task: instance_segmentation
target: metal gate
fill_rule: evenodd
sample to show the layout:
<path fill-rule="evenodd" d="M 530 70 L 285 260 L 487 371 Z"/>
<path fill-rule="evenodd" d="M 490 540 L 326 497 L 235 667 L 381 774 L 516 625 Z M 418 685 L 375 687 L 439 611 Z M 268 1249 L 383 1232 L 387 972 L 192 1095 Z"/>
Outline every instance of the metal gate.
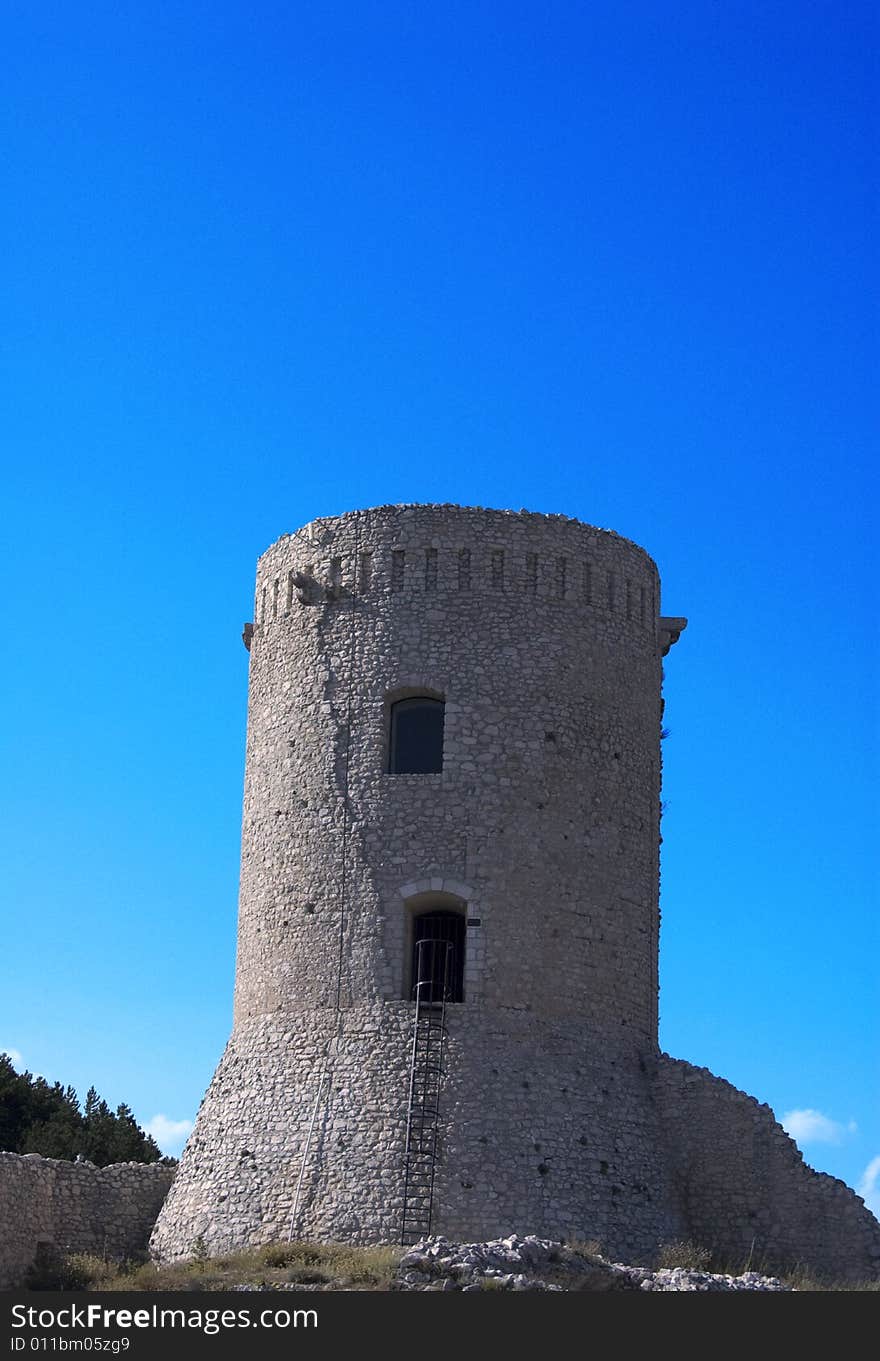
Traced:
<path fill-rule="evenodd" d="M 411 998 L 425 1005 L 463 1001 L 465 925 L 465 915 L 455 912 L 439 911 L 413 916 L 413 938 Z"/>

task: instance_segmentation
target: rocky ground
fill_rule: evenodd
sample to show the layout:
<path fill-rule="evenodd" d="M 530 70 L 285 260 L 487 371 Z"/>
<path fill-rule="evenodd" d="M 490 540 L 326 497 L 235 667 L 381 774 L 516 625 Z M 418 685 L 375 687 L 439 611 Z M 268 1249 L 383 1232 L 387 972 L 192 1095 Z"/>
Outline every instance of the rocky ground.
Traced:
<path fill-rule="evenodd" d="M 656 1269 L 612 1263 L 595 1254 L 536 1236 L 514 1236 L 479 1244 L 455 1244 L 442 1237 L 427 1238 L 412 1246 L 401 1259 L 393 1288 L 404 1290 L 428 1290 L 599 1291 L 622 1290 L 661 1291 L 785 1291 L 793 1288 L 777 1279 L 749 1271 L 736 1277 L 683 1267 Z"/>
<path fill-rule="evenodd" d="M 596 1245 L 566 1243 L 536 1236 L 515 1234 L 489 1242 L 458 1243 L 441 1236 L 428 1237 L 404 1250 L 389 1244 L 367 1247 L 303 1241 L 270 1244 L 215 1257 L 200 1254 L 182 1262 L 162 1265 L 152 1262 L 120 1264 L 88 1254 L 71 1254 L 42 1262 L 38 1271 L 29 1273 L 28 1290 L 247 1291 L 517 1291 L 548 1292 L 637 1290 L 642 1291 L 774 1291 L 848 1289 L 845 1285 L 823 1286 L 802 1275 L 782 1280 L 751 1271 L 735 1275 L 708 1271 L 709 1252 L 691 1243 L 666 1243 L 657 1258 L 668 1266 L 635 1266 L 607 1260 Z M 878 1289 L 880 1282 L 851 1288 Z"/>

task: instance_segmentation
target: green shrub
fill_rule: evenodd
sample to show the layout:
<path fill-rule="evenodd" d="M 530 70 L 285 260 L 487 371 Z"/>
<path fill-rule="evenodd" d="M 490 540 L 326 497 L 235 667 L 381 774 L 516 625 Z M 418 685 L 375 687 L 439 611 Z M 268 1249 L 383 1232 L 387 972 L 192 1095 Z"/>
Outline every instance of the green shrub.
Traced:
<path fill-rule="evenodd" d="M 93 1254 L 81 1253 L 64 1254 L 51 1247 L 41 1245 L 36 1258 L 25 1276 L 25 1289 L 36 1291 L 62 1291 L 85 1290 L 98 1288 L 120 1275 L 120 1265 Z"/>

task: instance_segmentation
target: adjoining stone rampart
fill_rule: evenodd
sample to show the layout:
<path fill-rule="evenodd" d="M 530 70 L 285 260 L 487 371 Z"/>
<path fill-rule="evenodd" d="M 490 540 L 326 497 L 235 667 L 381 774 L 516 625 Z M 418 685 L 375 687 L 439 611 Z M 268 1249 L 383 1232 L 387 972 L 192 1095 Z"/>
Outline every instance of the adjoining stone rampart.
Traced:
<path fill-rule="evenodd" d="M 19 1287 L 39 1250 L 49 1248 L 62 1252 L 89 1252 L 120 1261 L 144 1251 L 154 1223 L 174 1177 L 176 1168 L 160 1164 L 122 1163 L 100 1168 L 88 1162 L 72 1162 L 0 1151 L 0 1290 Z"/>
<path fill-rule="evenodd" d="M 658 1106 L 677 1195 L 689 1237 L 741 1269 L 747 1261 L 756 1269 L 788 1270 L 799 1265 L 824 1278 L 852 1282 L 880 1277 L 880 1224 L 850 1187 L 837 1179 L 808 1167 L 795 1143 L 775 1119 L 772 1110 L 705 1069 L 661 1055 L 657 1079 Z"/>

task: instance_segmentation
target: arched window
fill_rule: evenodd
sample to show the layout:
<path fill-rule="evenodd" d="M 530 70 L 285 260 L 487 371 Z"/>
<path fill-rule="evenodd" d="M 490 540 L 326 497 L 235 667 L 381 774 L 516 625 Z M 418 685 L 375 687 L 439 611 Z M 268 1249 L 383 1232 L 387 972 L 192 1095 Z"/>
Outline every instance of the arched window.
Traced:
<path fill-rule="evenodd" d="M 399 700 L 391 706 L 390 717 L 389 772 L 415 774 L 438 773 L 442 771 L 443 757 L 444 713 L 445 705 L 443 700 L 426 696 L 417 696 Z"/>
<path fill-rule="evenodd" d="M 418 991 L 418 999 L 424 1005 L 463 1001 L 465 938 L 466 919 L 462 912 L 437 910 L 424 912 L 414 916 L 412 924 L 411 997 L 415 1001 Z"/>

